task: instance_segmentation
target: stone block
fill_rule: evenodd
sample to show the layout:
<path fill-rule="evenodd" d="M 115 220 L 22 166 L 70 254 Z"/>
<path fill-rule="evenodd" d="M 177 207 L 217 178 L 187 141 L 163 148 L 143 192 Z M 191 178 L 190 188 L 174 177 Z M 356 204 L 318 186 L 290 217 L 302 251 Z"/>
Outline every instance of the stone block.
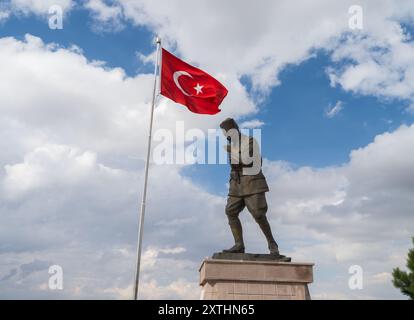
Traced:
<path fill-rule="evenodd" d="M 309 300 L 310 296 L 308 288 L 308 284 L 313 282 L 313 263 L 308 263 L 273 261 L 260 260 L 262 261 L 213 259 L 208 258 L 203 261 L 199 270 L 200 274 L 200 285 L 202 288 L 202 299 L 221 300 Z"/>

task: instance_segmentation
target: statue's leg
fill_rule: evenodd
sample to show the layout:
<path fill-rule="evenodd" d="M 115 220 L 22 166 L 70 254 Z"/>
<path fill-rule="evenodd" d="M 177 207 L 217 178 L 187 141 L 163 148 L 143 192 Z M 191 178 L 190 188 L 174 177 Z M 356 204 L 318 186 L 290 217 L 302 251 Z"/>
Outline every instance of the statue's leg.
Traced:
<path fill-rule="evenodd" d="M 267 210 L 268 208 L 265 193 L 256 194 L 246 197 L 245 198 L 245 203 L 249 211 L 252 215 L 264 234 L 268 243 L 268 247 L 271 254 L 279 254 L 278 246 L 273 236 L 270 225 L 266 216 Z"/>
<path fill-rule="evenodd" d="M 240 212 L 244 209 L 245 205 L 243 198 L 239 197 L 235 197 L 229 196 L 227 200 L 226 210 L 225 211 L 228 218 L 228 222 L 233 236 L 234 237 L 235 245 L 229 249 L 223 250 L 223 252 L 244 253 L 245 248 L 243 238 L 242 226 L 239 217 Z"/>

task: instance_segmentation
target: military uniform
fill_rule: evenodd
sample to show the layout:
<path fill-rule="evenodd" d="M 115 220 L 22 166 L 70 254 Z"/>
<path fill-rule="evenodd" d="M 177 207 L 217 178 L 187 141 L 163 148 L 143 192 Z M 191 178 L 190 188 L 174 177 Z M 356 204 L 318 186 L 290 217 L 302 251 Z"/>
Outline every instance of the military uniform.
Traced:
<path fill-rule="evenodd" d="M 268 242 L 269 249 L 272 254 L 279 254 L 278 248 L 277 244 L 272 235 L 271 229 L 267 219 L 266 214 L 268 208 L 265 193 L 269 191 L 267 183 L 261 169 L 261 159 L 256 140 L 252 137 L 248 137 L 239 133 L 239 147 L 228 146 L 231 169 L 229 185 L 229 190 L 226 208 L 225 210 L 235 242 L 235 246 L 227 250 L 222 250 L 226 252 L 244 252 L 244 244 L 241 223 L 239 217 L 240 212 L 246 207 L 262 230 Z M 233 119 L 226 119 L 220 126 L 225 131 L 239 128 Z M 252 163 L 243 163 L 243 153 L 251 155 Z M 249 169 L 253 169 L 254 162 L 259 163 L 259 167 L 255 168 L 258 173 L 252 174 L 248 174 Z M 235 163 L 232 161 L 235 157 L 239 160 Z M 256 147 L 256 154 L 253 152 Z"/>

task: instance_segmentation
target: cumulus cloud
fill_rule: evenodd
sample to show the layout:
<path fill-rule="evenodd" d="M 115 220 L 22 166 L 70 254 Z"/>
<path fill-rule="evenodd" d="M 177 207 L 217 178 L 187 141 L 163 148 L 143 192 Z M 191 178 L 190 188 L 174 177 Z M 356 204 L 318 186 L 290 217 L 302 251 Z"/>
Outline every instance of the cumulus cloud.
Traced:
<path fill-rule="evenodd" d="M 414 227 L 411 210 L 413 204 L 414 177 L 411 166 L 414 162 L 414 154 L 409 147 L 414 143 L 414 126 L 402 126 L 394 132 L 378 135 L 373 142 L 365 147 L 351 152 L 350 161 L 342 166 L 319 169 L 305 167 L 294 169 L 283 163 L 268 163 L 266 170 L 271 190 L 269 202 L 273 211 L 274 225 L 279 226 L 282 240 L 287 237 L 294 248 L 292 256 L 305 259 L 311 257 L 318 262 L 320 272 L 335 269 L 339 271 L 335 275 L 338 285 L 335 289 L 341 288 L 346 297 L 362 298 L 373 297 L 393 297 L 393 289 L 386 275 L 395 266 L 403 264 L 405 252 L 409 246 L 409 240 L 413 233 Z M 351 291 L 347 286 L 347 268 L 354 264 L 362 266 L 365 273 L 366 289 L 360 293 Z M 296 236 L 289 235 L 292 229 L 296 230 Z"/>
<path fill-rule="evenodd" d="M 259 93 L 257 97 L 259 102 L 269 90 L 280 83 L 279 74 L 287 65 L 298 64 L 312 56 L 319 50 L 324 50 L 332 56 L 333 64 L 327 70 L 333 86 L 338 85 L 349 91 L 389 98 L 413 100 L 412 76 L 413 60 L 411 35 L 403 25 L 414 17 L 414 7 L 410 1 L 365 0 L 358 3 L 363 10 L 364 30 L 350 30 L 348 21 L 352 17 L 348 10 L 354 4 L 352 0 L 337 2 L 322 0 L 306 3 L 299 1 L 278 1 L 264 0 L 259 4 L 246 1 L 201 1 L 193 2 L 171 1 L 167 7 L 163 1 L 133 0 L 116 0 L 108 2 L 101 0 L 88 0 L 83 3 L 83 7 L 91 12 L 93 18 L 96 22 L 92 26 L 99 31 L 118 31 L 124 24 L 131 23 L 145 27 L 162 36 L 166 47 L 173 48 L 188 61 L 201 65 L 208 70 L 217 70 L 237 79 L 246 75 Z M 50 1 L 12 0 L 13 11 L 40 14 L 52 5 Z M 70 0 L 51 1 L 69 11 L 76 4 Z M 209 47 L 208 55 L 204 50 Z"/>
<path fill-rule="evenodd" d="M 27 154 L 21 163 L 7 166 L 1 181 L 0 197 L 1 201 L 1 238 L 0 255 L 2 260 L 0 275 L 3 289 L 0 294 L 4 297 L 12 297 L 17 295 L 21 297 L 76 298 L 117 298 L 130 297 L 133 292 L 128 289 L 133 280 L 135 261 L 135 247 L 138 211 L 138 199 L 142 171 L 110 168 L 98 162 L 95 153 L 63 145 L 44 145 Z M 208 226 L 200 224 L 200 220 L 214 220 L 223 199 L 207 193 L 181 178 L 176 167 L 154 167 L 151 171 L 151 180 L 147 214 L 145 242 L 149 245 L 143 253 L 142 281 L 144 298 L 158 298 L 197 297 L 197 268 L 200 258 L 197 248 L 205 246 L 206 237 L 214 223 Z M 65 288 L 61 293 L 48 290 L 47 284 L 48 278 L 47 267 L 54 263 L 63 267 Z M 27 267 L 33 260 L 46 261 L 35 274 L 27 273 Z M 192 241 L 195 246 L 188 246 L 188 237 L 194 230 L 199 236 Z M 180 186 L 179 192 L 171 193 L 170 189 L 171 185 Z M 203 201 L 205 210 L 201 214 L 197 208 Z M 193 194 L 192 201 L 188 201 L 188 194 Z M 26 272 L 25 276 L 19 276 L 19 272 Z M 163 202 L 158 202 L 159 197 L 164 198 Z M 155 283 L 159 288 L 154 291 Z"/>
<path fill-rule="evenodd" d="M 104 1 L 100 0 L 87 0 L 85 4 L 85 8 L 91 10 L 97 14 L 97 19 L 106 22 L 106 21 L 119 18 L 122 12 L 120 8 L 120 7 L 112 5 L 112 6 L 105 3 Z"/>
<path fill-rule="evenodd" d="M 254 120 L 245 121 L 240 124 L 241 129 L 242 128 L 246 128 L 250 129 L 254 128 L 258 128 L 262 127 L 265 123 L 263 121 L 256 119 L 252 119 Z"/>
<path fill-rule="evenodd" d="M 109 2 L 101 0 L 88 0 L 83 3 L 83 7 L 90 11 L 95 21 L 93 28 L 102 31 L 118 31 L 124 24 L 129 23 L 147 27 L 163 37 L 164 43 L 167 47 L 175 48 L 185 59 L 213 70 L 219 70 L 236 79 L 246 75 L 257 91 L 266 94 L 273 87 L 279 84 L 279 74 L 287 65 L 298 64 L 312 56 L 321 48 L 332 55 L 333 65 L 327 69 L 333 86 L 338 85 L 349 91 L 389 98 L 413 100 L 412 73 L 413 65 L 412 56 L 413 46 L 410 33 L 403 25 L 414 17 L 414 7 L 411 1 L 363 0 L 359 4 L 363 10 L 364 30 L 350 30 L 348 21 L 352 17 L 348 10 L 354 4 L 352 0 L 337 2 L 322 0 L 306 3 L 299 1 L 262 1 L 258 4 L 245 1 L 201 1 L 193 2 L 171 1 L 167 7 L 163 1 L 133 0 L 116 0 Z M 73 0 L 45 1 L 23 0 L 11 0 L 12 11 L 42 15 L 53 4 L 59 5 L 67 12 L 76 5 Z M 210 48 L 208 54 L 204 53 L 205 47 Z"/>
<path fill-rule="evenodd" d="M 147 132 L 148 114 L 153 76 L 149 74 L 140 74 L 134 77 L 127 77 L 121 68 L 108 69 L 103 63 L 88 60 L 75 48 L 61 48 L 52 44 L 44 44 L 39 38 L 27 35 L 24 41 L 19 41 L 13 38 L 0 38 L 0 66 L 2 70 L 2 76 L 9 79 L 0 85 L 0 108 L 3 114 L 1 129 L 3 136 L 7 136 L 14 140 L 15 148 L 7 150 L 3 158 L 11 159 L 14 155 L 9 153 L 32 150 L 37 146 L 47 143 L 66 144 L 78 146 L 83 149 L 102 152 L 101 157 L 116 154 L 132 155 L 143 159 Z M 188 113 L 184 108 L 163 98 L 159 99 L 155 117 L 155 128 L 167 128 L 175 132 L 175 122 L 181 120 L 203 130 L 216 127 L 222 118 L 229 115 L 236 117 L 255 112 L 256 106 L 249 98 L 245 89 L 236 78 L 224 74 L 220 78 L 232 92 L 223 104 L 223 112 L 215 116 L 205 117 Z M 24 90 L 24 94 L 17 96 L 13 93 Z M 3 139 L 4 144 L 11 142 Z"/>
<path fill-rule="evenodd" d="M 2 132 L 14 140 L 16 150 L 31 150 L 45 142 L 69 144 L 98 151 L 115 148 L 119 150 L 133 148 L 139 152 L 141 146 L 137 143 L 144 134 L 146 125 L 145 108 L 148 104 L 150 93 L 150 75 L 140 75 L 134 78 L 127 78 L 121 69 L 107 69 L 102 65 L 87 61 L 77 50 L 65 49 L 50 45 L 46 45 L 38 38 L 27 35 L 25 41 L 18 41 L 12 38 L 1 38 L 0 43 L 0 64 L 3 71 L 2 75 L 10 80 L 0 85 L 2 120 Z M 17 96 L 14 93 L 22 90 L 25 93 Z M 13 132 L 22 132 L 14 135 Z"/>
<path fill-rule="evenodd" d="M 174 48 L 189 61 L 198 63 L 214 70 L 222 70 L 238 77 L 247 76 L 253 85 L 253 89 L 259 93 L 257 97 L 259 102 L 269 90 L 280 83 L 279 74 L 287 65 L 298 64 L 315 55 L 318 50 L 323 50 L 332 56 L 333 65 L 327 69 L 333 86 L 338 85 L 349 91 L 382 97 L 413 100 L 412 76 L 413 60 L 411 35 L 402 25 L 414 18 L 414 7 L 411 1 L 364 0 L 359 3 L 363 10 L 364 30 L 350 30 L 348 21 L 352 16 L 348 9 L 356 3 L 352 1 L 336 2 L 321 0 L 305 3 L 301 1 L 262 1 L 258 4 L 246 1 L 202 1 L 192 2 L 172 1 L 167 7 L 163 1 L 129 0 L 116 0 L 116 5 L 122 12 L 123 19 L 137 25 L 149 27 L 153 32 L 162 36 L 166 46 Z M 209 48 L 209 52 L 205 55 L 205 48 Z"/>
<path fill-rule="evenodd" d="M 84 3 L 84 7 L 92 12 L 93 19 L 97 22 L 94 25 L 94 29 L 98 31 L 109 31 L 113 32 L 121 30 L 124 26 L 122 20 L 122 7 L 115 5 L 108 5 L 105 1 L 99 0 L 88 0 Z"/>
<path fill-rule="evenodd" d="M 98 297 L 119 298 L 133 280 L 139 197 L 141 189 L 142 162 L 146 140 L 146 135 L 152 76 L 143 74 L 129 79 L 121 69 L 109 69 L 104 64 L 86 60 L 79 50 L 61 48 L 53 44 L 45 44 L 38 38 L 28 35 L 22 42 L 12 38 L 0 38 L 0 62 L 3 76 L 8 78 L 0 86 L 1 125 L 2 137 L 0 143 L 4 149 L 0 158 L 1 238 L 0 253 L 1 261 L 2 297 L 75 298 Z M 210 219 L 219 212 L 223 199 L 207 193 L 179 175 L 180 167 L 154 167 L 151 172 L 146 238 L 159 251 L 148 261 L 157 261 L 156 265 L 147 269 L 151 277 L 143 275 L 143 286 L 155 286 L 151 279 L 162 277 L 157 286 L 168 289 L 169 295 L 178 294 L 177 284 L 190 283 L 194 287 L 199 256 L 194 262 L 195 249 L 187 249 L 188 230 L 197 230 L 198 234 L 207 234 L 208 230 L 197 228 L 199 203 L 206 202 L 203 218 Z M 22 266 L 36 259 L 63 266 L 65 278 L 65 292 L 52 292 L 47 288 L 48 270 L 39 271 L 17 281 L 15 274 Z M 220 119 L 196 117 L 162 98 L 156 112 L 156 127 L 174 127 L 176 121 L 191 118 L 201 128 L 208 129 Z M 251 103 L 235 99 L 234 108 L 244 104 L 248 113 Z M 184 192 L 171 194 L 171 185 Z M 171 280 L 178 274 L 183 274 L 175 285 Z M 188 194 L 194 194 L 198 201 L 188 201 Z M 204 247 L 202 237 L 193 241 Z M 173 253 L 179 258 L 164 260 Z M 162 269 L 157 269 L 165 260 L 167 265 Z M 166 202 L 155 201 L 159 197 Z M 146 296 L 151 297 L 152 288 Z"/>
<path fill-rule="evenodd" d="M 413 102 L 414 94 L 414 87 L 412 86 L 414 70 L 414 44 L 409 39 L 409 35 L 397 24 L 395 24 L 394 38 L 390 40 L 379 37 L 372 38 L 350 37 L 340 43 L 334 52 L 333 59 L 338 62 L 344 59 L 348 59 L 352 63 L 347 63 L 343 67 L 336 69 L 329 68 L 328 72 L 333 86 L 340 84 L 345 89 L 350 91 L 367 95 L 374 95 L 380 97 L 406 99 Z"/>
<path fill-rule="evenodd" d="M 380 89 L 378 80 L 368 80 L 375 68 L 365 64 L 377 62 L 384 68 L 391 67 L 394 73 L 398 73 L 403 64 L 407 67 L 413 64 L 409 52 L 412 45 L 405 42 L 406 37 L 399 23 L 414 15 L 414 9 L 408 0 L 401 4 L 394 1 L 362 1 L 360 4 L 364 11 L 364 30 L 353 32 L 347 24 L 351 16 L 347 10 L 355 3 L 351 1 L 334 2 L 321 0 L 306 4 L 301 1 L 261 1 L 259 5 L 255 3 L 235 1 L 228 1 L 224 4 L 220 1 L 176 2 L 166 7 L 162 1 L 146 1 L 116 0 L 123 9 L 125 19 L 131 19 L 135 24 L 148 26 L 163 37 L 167 44 L 174 45 L 186 57 L 217 69 L 229 71 L 238 75 L 246 75 L 250 77 L 255 88 L 264 91 L 279 83 L 278 74 L 286 65 L 299 63 L 312 56 L 315 49 L 326 49 L 334 54 L 334 61 L 350 58 L 355 60 L 356 67 L 361 68 L 360 76 L 372 83 L 373 89 L 361 92 L 371 93 Z M 339 73 L 337 81 L 347 90 L 357 89 L 346 81 L 347 77 L 346 70 L 354 65 L 346 65 L 345 69 L 335 71 Z M 374 59 L 378 52 L 378 47 L 388 51 L 380 61 Z M 413 90 L 408 88 L 390 89 L 390 93 L 401 94 Z M 343 34 L 348 34 L 353 43 L 341 41 Z M 367 59 L 359 60 L 353 53 L 364 53 Z M 206 47 L 215 49 L 205 55 L 203 51 Z M 407 77 L 404 86 L 409 86 L 410 81 Z M 394 60 L 391 66 L 386 62 L 390 59 Z M 388 81 L 399 82 L 391 77 Z M 344 54 L 351 53 L 350 57 Z"/>
<path fill-rule="evenodd" d="M 408 238 L 414 227 L 410 214 L 410 208 L 413 204 L 411 195 L 414 185 L 414 177 L 411 168 L 414 159 L 414 155 L 411 151 L 407 153 L 407 147 L 414 142 L 414 126 L 403 126 L 392 133 L 385 133 L 376 137 L 375 141 L 363 148 L 351 152 L 349 163 L 340 167 L 327 168 L 318 170 L 305 167 L 294 170 L 278 163 L 270 165 L 268 171 L 272 180 L 277 182 L 273 187 L 275 197 L 271 198 L 277 206 L 277 211 L 280 219 L 285 219 L 285 223 L 296 223 L 300 220 L 307 221 L 307 226 L 319 232 L 330 230 L 336 230 L 335 235 L 339 237 L 343 236 L 355 240 L 372 241 L 378 237 L 387 241 Z M 347 225 L 342 225 L 345 218 Z"/>
<path fill-rule="evenodd" d="M 0 273 L 5 290 L 1 294 L 10 297 L 23 292 L 28 297 L 94 298 L 130 298 L 134 270 L 136 226 L 141 171 L 111 168 L 99 163 L 94 153 L 63 145 L 45 145 L 27 154 L 21 162 L 7 166 L 2 180 L 1 255 L 3 262 Z M 414 177 L 411 172 L 414 154 L 407 151 L 414 141 L 414 126 L 402 126 L 396 131 L 379 135 L 369 146 L 351 152 L 350 161 L 342 166 L 320 169 L 304 167 L 294 169 L 287 163 L 266 161 L 264 170 L 271 189 L 269 195 L 269 217 L 282 250 L 298 261 L 314 261 L 317 265 L 314 284 L 310 288 L 317 298 L 394 298 L 398 296 L 387 280 L 393 267 L 402 265 L 414 226 L 411 214 Z M 231 241 L 223 211 L 225 199 L 209 194 L 182 177 L 175 166 L 152 166 L 143 258 L 142 298 L 198 298 L 197 269 L 204 255 L 220 250 Z M 45 264 L 23 277 L 17 275 L 23 266 L 37 260 L 62 265 L 65 277 L 65 289 L 60 293 L 48 291 Z M 265 251 L 265 242 L 252 218 L 245 212 L 242 216 L 249 251 Z M 347 286 L 349 266 L 355 264 L 364 268 L 365 288 L 362 292 L 351 291 Z M 21 188 L 15 188 L 18 181 L 23 184 Z M 176 188 L 173 194 L 170 188 L 173 184 Z"/>
<path fill-rule="evenodd" d="M 62 8 L 63 12 L 66 13 L 70 11 L 75 5 L 75 1 L 71 0 L 44 0 L 40 1 L 36 0 L 10 0 L 9 2 L 12 10 L 17 13 L 22 13 L 26 15 L 33 14 L 43 16 L 49 13 L 49 8 L 56 5 Z"/>
<path fill-rule="evenodd" d="M 319 1 L 311 3 L 301 3 L 265 1 L 259 3 L 234 1 L 223 1 L 174 2 L 167 6 L 161 1 L 145 1 L 117 0 L 123 9 L 125 17 L 138 25 L 147 26 L 163 37 L 166 46 L 174 46 L 188 61 L 194 61 L 213 70 L 222 70 L 238 76 L 246 75 L 250 77 L 255 88 L 266 93 L 269 88 L 279 83 L 277 75 L 286 65 L 299 63 L 311 56 L 311 48 L 322 46 L 333 36 L 338 35 L 347 25 L 347 5 L 325 1 Z M 205 48 L 209 48 L 209 54 L 205 54 Z M 308 12 L 320 13 L 323 17 Z"/>

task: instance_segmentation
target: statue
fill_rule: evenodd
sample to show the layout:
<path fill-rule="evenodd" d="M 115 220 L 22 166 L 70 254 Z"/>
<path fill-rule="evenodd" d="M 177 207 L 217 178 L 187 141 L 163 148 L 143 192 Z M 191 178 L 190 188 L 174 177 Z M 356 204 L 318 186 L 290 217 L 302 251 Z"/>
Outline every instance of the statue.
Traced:
<path fill-rule="evenodd" d="M 226 147 L 230 160 L 231 170 L 229 191 L 225 211 L 235 243 L 230 249 L 223 250 L 223 253 L 245 253 L 245 247 L 243 237 L 242 226 L 239 217 L 240 212 L 246 207 L 249 211 L 259 226 L 267 240 L 269 251 L 272 256 L 280 257 L 278 246 L 272 234 L 271 228 L 266 215 L 268 208 L 265 193 L 269 191 L 267 183 L 261 169 L 262 161 L 257 141 L 252 137 L 246 136 L 241 133 L 237 124 L 232 118 L 228 118 L 220 124 L 220 126 L 229 143 Z M 248 156 L 253 154 L 251 163 L 242 162 Z"/>

